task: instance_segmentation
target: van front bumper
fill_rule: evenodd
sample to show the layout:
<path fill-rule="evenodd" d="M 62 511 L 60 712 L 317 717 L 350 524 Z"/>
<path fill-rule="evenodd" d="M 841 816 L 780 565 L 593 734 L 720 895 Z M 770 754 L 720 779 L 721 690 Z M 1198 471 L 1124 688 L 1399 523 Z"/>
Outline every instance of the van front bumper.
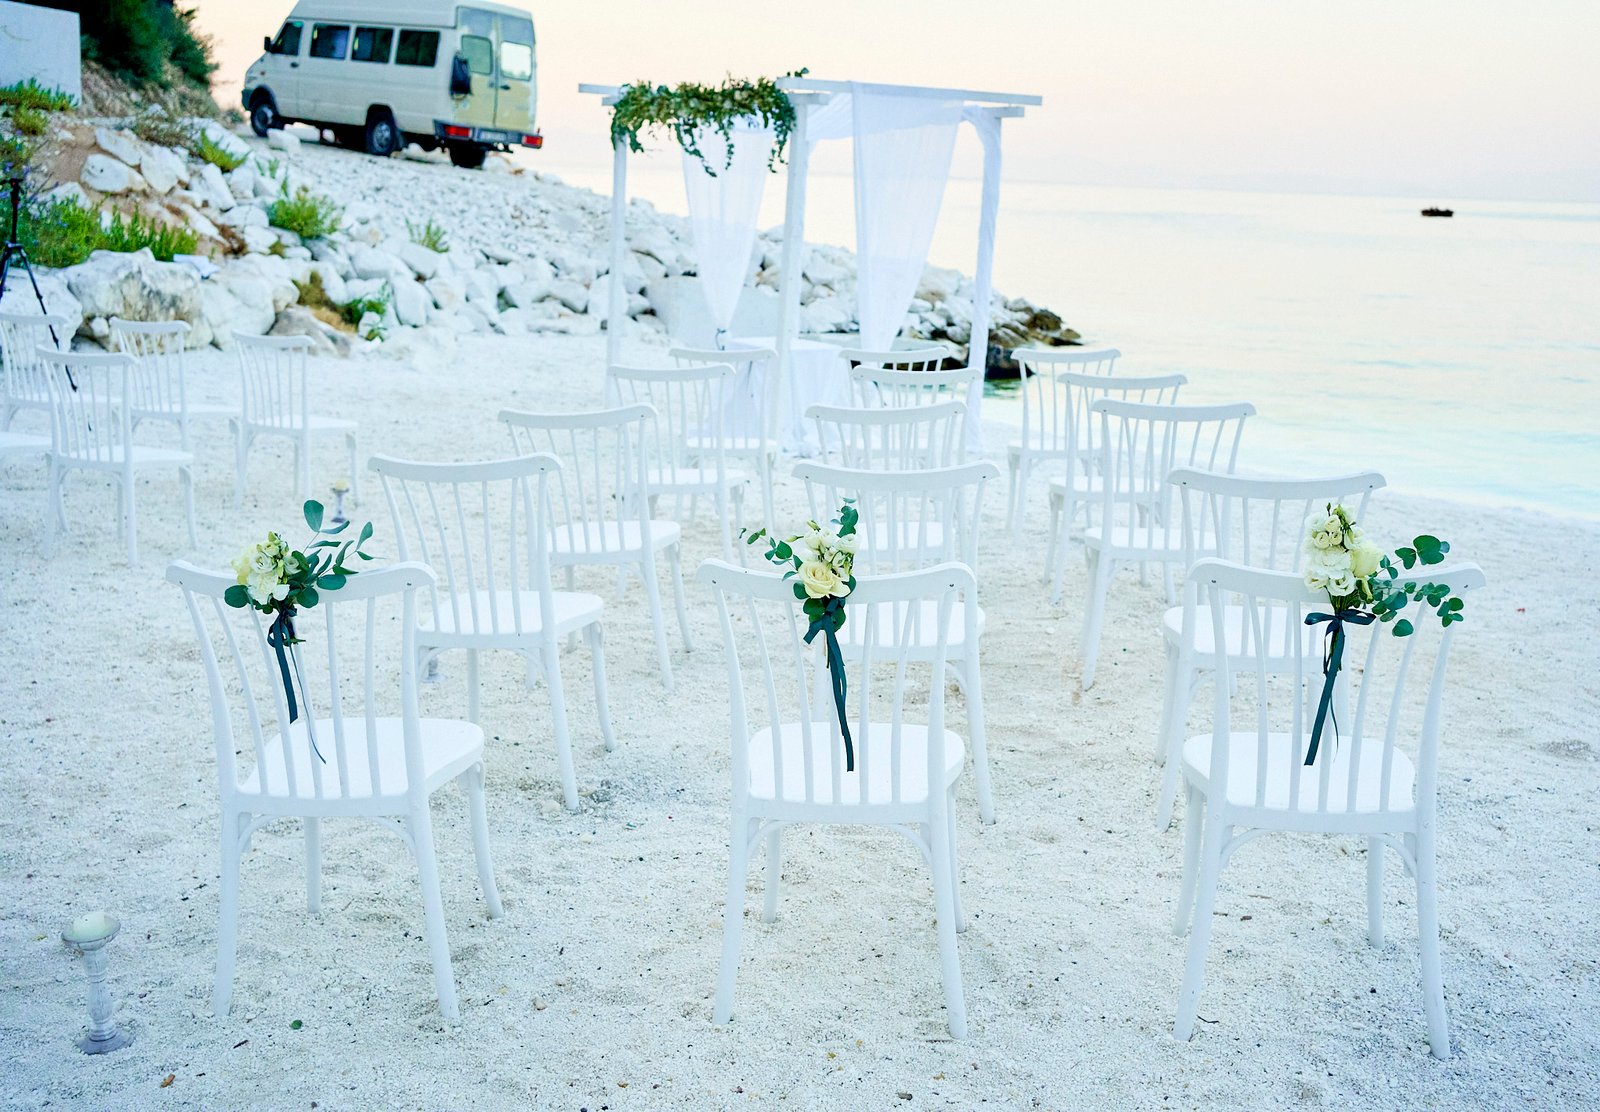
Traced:
<path fill-rule="evenodd" d="M 470 142 L 485 144 L 501 144 L 509 146 L 522 146 L 535 149 L 542 149 L 543 137 L 538 131 L 526 133 L 493 128 L 484 128 L 435 120 L 435 137 L 441 141 Z"/>

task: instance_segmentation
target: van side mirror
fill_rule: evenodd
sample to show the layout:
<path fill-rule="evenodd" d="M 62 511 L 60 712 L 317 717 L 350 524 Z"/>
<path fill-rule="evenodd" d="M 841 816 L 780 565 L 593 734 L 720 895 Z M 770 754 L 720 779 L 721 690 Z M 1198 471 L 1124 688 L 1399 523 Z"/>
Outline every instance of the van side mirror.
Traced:
<path fill-rule="evenodd" d="M 456 53 L 452 59 L 449 90 L 451 96 L 466 96 L 471 94 L 472 90 L 471 75 L 467 58 L 462 53 Z"/>
<path fill-rule="evenodd" d="M 273 53 L 271 36 L 263 36 L 263 51 L 266 53 Z"/>

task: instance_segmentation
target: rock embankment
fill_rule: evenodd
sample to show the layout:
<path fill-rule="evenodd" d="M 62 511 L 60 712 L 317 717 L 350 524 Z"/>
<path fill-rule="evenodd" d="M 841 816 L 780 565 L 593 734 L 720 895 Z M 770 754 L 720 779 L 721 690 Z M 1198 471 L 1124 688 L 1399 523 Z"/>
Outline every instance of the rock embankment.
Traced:
<path fill-rule="evenodd" d="M 146 253 L 96 255 L 45 278 L 52 310 L 73 317 L 80 338 L 103 341 L 111 318 L 187 320 L 191 345 L 229 347 L 234 333 L 303 332 L 340 351 L 408 329 L 519 334 L 534 332 L 595 333 L 603 327 L 612 277 L 608 272 L 609 199 L 492 156 L 484 173 L 463 172 L 418 151 L 387 161 L 300 141 L 295 135 L 275 131 L 264 144 L 198 118 L 188 124 L 239 165 L 228 171 L 186 149 L 149 143 L 107 121 L 85 121 L 57 133 L 49 196 L 112 208 L 197 234 L 196 254 L 161 263 Z M 628 209 L 628 250 L 621 273 L 630 332 L 680 333 L 702 316 L 688 222 L 635 200 Z M 821 245 L 809 247 L 803 269 L 801 331 L 849 335 L 856 330 L 855 263 L 850 251 Z M 929 267 L 905 319 L 904 336 L 947 343 L 963 361 L 970 338 L 973 282 L 954 270 Z M 996 295 L 991 309 L 991 366 L 1017 345 L 1074 343 L 1078 336 L 1050 311 Z M 781 229 L 761 233 L 740 311 L 747 328 L 770 331 L 776 315 Z M 273 224 L 273 204 L 304 189 L 337 207 L 336 228 L 310 239 Z"/>

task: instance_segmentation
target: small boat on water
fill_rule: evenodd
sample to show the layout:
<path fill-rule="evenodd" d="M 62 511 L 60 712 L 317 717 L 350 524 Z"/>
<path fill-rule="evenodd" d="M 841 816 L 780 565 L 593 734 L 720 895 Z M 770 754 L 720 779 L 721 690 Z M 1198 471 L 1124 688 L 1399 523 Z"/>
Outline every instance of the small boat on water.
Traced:
<path fill-rule="evenodd" d="M 1448 218 L 1454 215 L 1453 209 L 1436 207 L 1428 207 L 1421 210 L 1422 217 L 1439 217 Z"/>

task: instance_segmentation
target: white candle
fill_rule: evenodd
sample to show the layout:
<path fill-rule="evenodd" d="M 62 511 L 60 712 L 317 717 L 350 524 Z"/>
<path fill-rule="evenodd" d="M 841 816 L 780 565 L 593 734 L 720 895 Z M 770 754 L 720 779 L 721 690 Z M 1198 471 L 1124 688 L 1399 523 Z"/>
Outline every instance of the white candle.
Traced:
<path fill-rule="evenodd" d="M 116 918 L 102 911 L 94 911 L 76 918 L 62 934 L 63 940 L 69 944 L 79 946 L 106 941 L 117 933 L 120 928 L 120 923 Z"/>

